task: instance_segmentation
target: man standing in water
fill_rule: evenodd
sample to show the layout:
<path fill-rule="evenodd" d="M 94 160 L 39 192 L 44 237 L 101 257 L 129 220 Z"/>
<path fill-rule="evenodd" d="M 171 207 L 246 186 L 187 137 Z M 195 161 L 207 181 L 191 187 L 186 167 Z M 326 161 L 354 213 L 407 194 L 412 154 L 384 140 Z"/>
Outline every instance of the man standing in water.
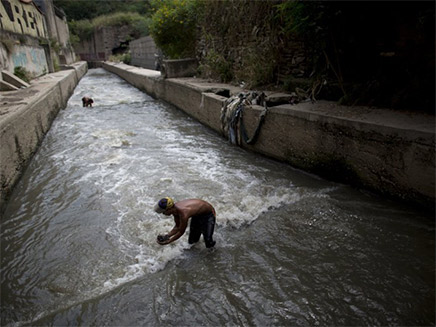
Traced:
<path fill-rule="evenodd" d="M 184 234 L 187 227 L 189 218 L 191 218 L 190 230 L 188 242 L 191 244 L 198 242 L 202 233 L 207 248 L 212 248 L 216 243 L 212 237 L 214 230 L 216 219 L 216 213 L 214 207 L 208 202 L 198 199 L 190 199 L 184 200 L 174 203 L 173 199 L 169 197 L 165 197 L 158 201 L 154 208 L 157 213 L 162 213 L 167 216 L 174 215 L 175 226 L 167 235 L 158 235 L 157 240 L 158 244 L 165 245 L 171 243 L 178 239 Z"/>

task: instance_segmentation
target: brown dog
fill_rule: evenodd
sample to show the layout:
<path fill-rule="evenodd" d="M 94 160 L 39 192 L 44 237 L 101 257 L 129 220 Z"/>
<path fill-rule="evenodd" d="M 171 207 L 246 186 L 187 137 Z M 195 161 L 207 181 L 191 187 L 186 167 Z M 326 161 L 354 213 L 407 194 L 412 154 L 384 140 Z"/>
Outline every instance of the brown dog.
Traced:
<path fill-rule="evenodd" d="M 94 102 L 92 98 L 87 97 L 83 97 L 82 99 L 83 107 L 92 107 L 93 102 Z"/>

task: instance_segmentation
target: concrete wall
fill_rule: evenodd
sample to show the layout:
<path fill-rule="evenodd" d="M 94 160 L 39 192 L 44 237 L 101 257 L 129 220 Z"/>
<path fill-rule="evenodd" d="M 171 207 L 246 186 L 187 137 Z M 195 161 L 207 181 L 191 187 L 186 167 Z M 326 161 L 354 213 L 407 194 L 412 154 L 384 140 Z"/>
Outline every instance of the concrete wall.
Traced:
<path fill-rule="evenodd" d="M 48 36 L 45 24 L 45 20 L 44 16 L 38 8 L 32 3 L 27 3 L 17 0 L 7 0 L 1 1 L 0 10 L 0 25 L 1 29 L 20 34 L 25 34 L 30 36 L 47 38 Z"/>
<path fill-rule="evenodd" d="M 129 38 L 132 31 L 129 26 L 109 26 L 105 27 L 101 27 L 95 30 L 93 36 L 88 40 L 82 40 L 79 44 L 75 45 L 75 51 L 78 56 L 80 56 L 81 60 L 92 61 L 96 61 L 107 60 L 120 45 L 126 43 Z"/>
<path fill-rule="evenodd" d="M 435 142 L 434 115 L 412 115 L 403 112 L 363 107 L 347 107 L 321 101 L 316 103 L 301 103 L 297 105 L 280 105 L 269 109 L 257 142 L 253 145 L 243 144 L 244 148 L 281 160 L 301 169 L 318 174 L 328 179 L 347 183 L 368 189 L 392 198 L 419 205 L 434 211 L 435 197 Z M 120 76 L 131 84 L 153 96 L 173 104 L 204 124 L 222 134 L 220 118 L 222 105 L 226 98 L 216 94 L 227 88 L 231 94 L 237 94 L 241 89 L 222 84 L 214 84 L 194 78 L 176 79 L 163 79 L 156 72 L 126 65 L 104 62 L 101 67 Z M 251 106 L 244 111 L 244 121 L 250 135 L 257 125 L 257 118 L 264 108 L 257 106 Z"/>
<path fill-rule="evenodd" d="M 0 107 L 0 186 L 0 208 L 2 208 L 7 198 L 50 127 L 59 110 L 64 107 L 79 81 L 87 71 L 86 62 L 80 62 L 70 65 L 70 69 L 47 75 L 32 81 L 29 88 L 2 93 Z"/>
<path fill-rule="evenodd" d="M 66 16 L 62 10 L 54 6 L 53 0 L 32 0 L 44 14 L 45 20 L 49 41 L 51 48 L 51 58 L 58 64 L 72 64 L 75 60 L 75 56 L 74 51 L 70 43 L 69 32 Z M 51 72 L 54 72 L 54 69 L 50 69 Z"/>
<path fill-rule="evenodd" d="M 15 67 L 24 67 L 34 78 L 50 71 L 50 67 L 49 50 L 48 45 L 42 46 L 39 43 L 38 39 L 30 36 L 17 34 L 15 33 L 2 31 L 3 38 L 0 42 L 0 70 L 4 70 L 13 73 Z"/>
<path fill-rule="evenodd" d="M 59 45 L 60 49 L 58 54 L 59 58 L 60 64 L 68 65 L 76 61 L 75 54 L 73 48 L 70 43 L 70 37 L 68 25 L 67 20 L 65 15 L 62 15 L 63 12 L 59 12 L 59 10 L 55 10 L 55 22 L 57 34 L 57 38 Z"/>
<path fill-rule="evenodd" d="M 194 58 L 188 58 L 184 59 L 163 60 L 163 66 L 161 70 L 165 78 L 185 77 L 189 77 L 197 75 L 198 61 Z"/>
<path fill-rule="evenodd" d="M 158 66 L 157 58 L 158 50 L 152 37 L 151 36 L 147 36 L 132 41 L 128 44 L 131 52 L 131 64 L 135 66 L 142 67 L 147 69 L 156 70 Z"/>
<path fill-rule="evenodd" d="M 11 57 L 13 63 L 13 67 L 25 67 L 27 71 L 31 73 L 34 77 L 40 76 L 49 72 L 46 55 L 44 48 L 35 46 L 25 46 L 19 45 L 14 48 L 14 52 Z"/>
<path fill-rule="evenodd" d="M 1 29 L 0 40 L 0 69 L 13 72 L 15 67 L 21 66 L 31 73 L 35 76 L 39 76 L 44 73 L 50 72 L 54 72 L 60 64 L 72 64 L 75 60 L 75 54 L 70 44 L 68 27 L 65 15 L 62 11 L 54 7 L 53 0 L 36 0 L 32 1 L 16 0 L 2 0 L 0 3 L 0 25 Z"/>
<path fill-rule="evenodd" d="M 15 71 L 14 70 L 14 64 L 12 60 L 12 56 L 10 55 L 9 50 L 5 47 L 3 43 L 0 43 L 0 68 L 1 70 L 5 70 L 11 72 Z M 14 41 L 9 41 L 12 42 Z"/>

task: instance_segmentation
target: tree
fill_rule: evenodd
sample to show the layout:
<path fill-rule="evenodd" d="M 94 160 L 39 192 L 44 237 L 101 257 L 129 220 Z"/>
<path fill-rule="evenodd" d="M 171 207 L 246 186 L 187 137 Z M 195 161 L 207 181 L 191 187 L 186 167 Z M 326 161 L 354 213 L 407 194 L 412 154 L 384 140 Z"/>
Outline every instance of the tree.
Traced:
<path fill-rule="evenodd" d="M 173 59 L 188 57 L 195 55 L 196 35 L 196 29 L 197 15 L 199 11 L 199 1 L 195 0 L 156 0 L 152 3 L 155 11 L 151 17 L 150 32 L 159 48 L 161 48 L 165 55 Z"/>

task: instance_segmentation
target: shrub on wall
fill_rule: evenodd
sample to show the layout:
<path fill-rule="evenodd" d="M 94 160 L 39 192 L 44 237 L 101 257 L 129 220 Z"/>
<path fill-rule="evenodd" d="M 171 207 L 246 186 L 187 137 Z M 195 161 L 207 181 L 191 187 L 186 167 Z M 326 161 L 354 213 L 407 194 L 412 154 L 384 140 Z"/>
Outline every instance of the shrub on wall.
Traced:
<path fill-rule="evenodd" d="M 22 66 L 18 66 L 14 68 L 14 75 L 26 82 L 29 83 L 32 78 L 33 77 L 31 73 L 23 67 Z"/>
<path fill-rule="evenodd" d="M 149 34 L 148 27 L 150 19 L 137 13 L 119 12 L 113 14 L 100 16 L 95 18 L 91 21 L 87 19 L 69 22 L 69 26 L 72 43 L 76 44 L 84 40 L 89 40 L 92 36 L 96 28 L 107 26 L 129 26 L 133 28 L 132 37 L 138 38 Z"/>
<path fill-rule="evenodd" d="M 219 80 L 226 82 L 230 81 L 236 84 L 243 82 L 248 87 L 254 87 L 267 85 L 277 81 L 276 70 L 279 43 L 277 39 L 274 23 L 274 9 L 277 1 L 227 0 L 220 1 L 203 1 L 199 18 L 197 57 L 200 62 L 200 72 L 202 77 L 212 78 L 217 75 Z"/>
<path fill-rule="evenodd" d="M 150 32 L 159 48 L 161 48 L 165 55 L 172 59 L 177 59 L 185 57 L 191 57 L 195 55 L 196 35 L 196 24 L 200 3 L 196 0 L 154 0 L 152 4 L 155 11 L 151 19 Z"/>
<path fill-rule="evenodd" d="M 252 87 L 265 86 L 275 83 L 275 76 L 276 62 L 275 55 L 277 54 L 272 51 L 261 50 L 253 49 L 249 49 L 242 59 L 242 69 L 238 69 L 235 73 L 235 75 L 239 81 L 244 81 L 248 87 Z"/>
<path fill-rule="evenodd" d="M 203 59 L 201 65 L 199 66 L 199 70 L 202 76 L 208 78 L 217 79 L 222 82 L 229 82 L 233 80 L 232 64 L 230 61 L 225 59 L 223 55 L 212 49 L 207 54 Z"/>
<path fill-rule="evenodd" d="M 94 28 L 90 20 L 86 19 L 83 20 L 75 21 L 74 20 L 69 22 L 69 28 L 71 36 L 71 39 L 73 43 L 79 43 L 79 42 L 84 40 L 88 40 L 92 37 L 94 30 Z"/>
<path fill-rule="evenodd" d="M 132 27 L 133 31 L 133 36 L 137 38 L 141 36 L 145 36 L 149 34 L 148 27 L 150 19 L 137 13 L 123 12 L 117 12 L 112 14 L 100 16 L 93 19 L 92 22 L 93 27 L 96 28 L 106 26 L 123 26 L 127 25 Z"/>
<path fill-rule="evenodd" d="M 285 39 L 296 35 L 304 40 L 305 46 L 308 51 L 310 60 L 309 65 L 313 68 L 311 73 L 313 80 L 323 79 L 327 76 L 332 76 L 338 82 L 343 93 L 345 95 L 343 76 L 340 62 L 338 56 L 337 41 L 332 31 L 332 27 L 338 20 L 342 14 L 341 9 L 341 5 L 336 5 L 322 1 L 300 1 L 285 1 L 277 5 L 277 19 L 280 24 L 280 31 Z M 343 34 L 347 33 L 344 30 Z"/>
<path fill-rule="evenodd" d="M 109 61 L 116 62 L 122 62 L 129 65 L 131 62 L 131 54 L 130 52 L 126 52 L 126 53 L 116 55 L 112 55 L 109 57 Z"/>
<path fill-rule="evenodd" d="M 394 3 L 387 1 L 358 2 L 342 1 L 284 1 L 276 5 L 282 34 L 285 38 L 295 34 L 302 38 L 309 53 L 311 72 L 310 78 L 325 78 L 330 86 L 337 85 L 340 92 L 336 92 L 341 103 L 349 105 L 370 105 L 397 108 L 419 108 L 434 113 L 435 96 L 421 96 L 425 94 L 434 95 L 434 56 L 435 52 L 434 26 L 435 18 L 434 3 L 423 1 L 412 2 L 408 1 Z"/>

